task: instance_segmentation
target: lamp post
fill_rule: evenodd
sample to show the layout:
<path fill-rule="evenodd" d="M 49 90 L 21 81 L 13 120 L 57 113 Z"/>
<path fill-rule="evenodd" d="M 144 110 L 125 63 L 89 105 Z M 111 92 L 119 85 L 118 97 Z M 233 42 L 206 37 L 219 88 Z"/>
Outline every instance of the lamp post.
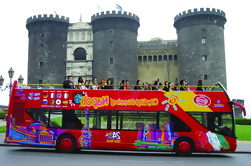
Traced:
<path fill-rule="evenodd" d="M 12 83 L 12 79 L 14 75 L 14 70 L 11 68 L 13 67 L 11 67 L 8 72 L 9 77 L 10 79 L 10 83 L 6 85 L 7 86 L 3 89 L 2 90 L 1 86 L 3 86 L 4 79 L 1 74 L 0 78 L 0 89 L 2 91 L 3 91 L 7 89 L 8 87 L 9 89 L 9 97 L 11 93 Z M 23 84 L 23 81 L 24 79 L 21 74 L 18 79 L 18 83 Z"/>
<path fill-rule="evenodd" d="M 11 93 L 12 83 L 12 79 L 14 75 L 14 69 L 13 71 L 12 66 L 8 72 L 10 80 L 10 83 L 9 88 L 10 90 L 9 97 Z"/>
<path fill-rule="evenodd" d="M 23 84 L 23 81 L 24 79 L 21 74 L 18 79 L 18 83 Z"/>
<path fill-rule="evenodd" d="M 0 88 L 3 84 L 4 79 L 1 74 L 0 79 Z"/>

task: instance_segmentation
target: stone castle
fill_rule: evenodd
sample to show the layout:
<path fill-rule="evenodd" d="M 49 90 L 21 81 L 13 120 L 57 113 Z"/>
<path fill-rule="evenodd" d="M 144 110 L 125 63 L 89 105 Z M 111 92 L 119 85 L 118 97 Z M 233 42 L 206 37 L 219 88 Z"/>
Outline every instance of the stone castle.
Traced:
<path fill-rule="evenodd" d="M 81 17 L 79 22 L 75 23 L 69 23 L 69 18 L 50 15 L 39 15 L 28 18 L 26 26 L 29 33 L 28 84 L 62 84 L 67 76 L 72 76 L 76 83 L 79 76 L 85 79 L 92 80 L 95 76 L 99 80 L 110 78 L 114 84 L 118 84 L 123 79 L 129 80 L 130 84 L 135 84 L 138 79 L 142 82 L 151 82 L 158 79 L 164 84 L 164 81 L 187 80 L 192 85 L 196 85 L 198 80 L 202 80 L 204 85 L 212 85 L 220 81 L 225 87 L 227 86 L 226 77 L 225 51 L 224 40 L 224 25 L 226 21 L 225 13 L 220 10 L 201 8 L 182 12 L 175 16 L 173 25 L 177 33 L 177 40 L 163 40 L 160 38 L 154 38 L 149 41 L 138 41 L 137 36 L 140 25 L 139 17 L 137 15 L 123 11 L 109 11 L 97 13 L 91 17 L 91 22 L 82 22 Z"/>

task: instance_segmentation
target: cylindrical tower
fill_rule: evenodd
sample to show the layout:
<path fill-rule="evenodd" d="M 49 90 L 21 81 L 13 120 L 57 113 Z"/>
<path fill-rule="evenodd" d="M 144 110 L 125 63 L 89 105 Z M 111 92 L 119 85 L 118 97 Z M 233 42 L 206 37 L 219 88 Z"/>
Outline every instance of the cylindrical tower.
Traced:
<path fill-rule="evenodd" d="M 42 16 L 40 15 L 31 17 L 27 19 L 26 27 L 29 32 L 29 42 L 28 65 L 28 84 L 49 84 L 53 83 L 54 84 L 58 83 L 62 84 L 65 79 L 66 71 L 65 63 L 66 57 L 67 35 L 69 23 L 69 18 L 65 18 L 63 15 L 60 19 L 57 14 L 54 18 L 52 14 L 48 16 L 46 14 Z"/>
<path fill-rule="evenodd" d="M 135 84 L 138 77 L 137 49 L 137 33 L 139 25 L 139 17 L 134 14 L 125 12 L 118 11 L 117 14 L 114 10 L 113 12 L 108 11 L 99 13 L 91 17 L 91 21 L 93 32 L 93 76 L 98 78 L 98 81 L 103 78 L 104 79 L 112 78 L 114 84 L 118 84 L 122 79 L 129 80 L 130 84 Z"/>
<path fill-rule="evenodd" d="M 205 11 L 202 7 L 199 12 L 196 8 L 193 12 L 191 10 L 178 14 L 174 19 L 174 26 L 177 30 L 178 42 L 178 60 L 179 80 L 188 80 L 191 85 L 197 85 L 198 80 L 202 80 L 204 85 L 208 86 L 218 82 L 221 82 L 225 87 L 227 86 L 226 75 L 225 51 L 224 40 L 224 25 L 226 21 L 225 13 L 223 11 L 214 9 L 210 10 L 208 7 Z"/>

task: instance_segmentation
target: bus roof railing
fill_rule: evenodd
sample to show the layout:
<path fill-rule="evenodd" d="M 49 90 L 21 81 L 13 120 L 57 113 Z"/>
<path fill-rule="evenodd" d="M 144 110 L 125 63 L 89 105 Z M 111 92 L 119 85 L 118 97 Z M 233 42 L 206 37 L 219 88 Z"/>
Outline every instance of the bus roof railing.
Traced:
<path fill-rule="evenodd" d="M 26 84 L 28 85 L 22 84 L 17 84 L 18 88 L 23 89 L 64 89 L 63 86 L 63 84 Z M 190 86 L 192 85 L 186 86 L 177 85 L 173 85 L 169 87 L 171 88 L 173 90 L 180 90 L 181 86 L 183 88 L 187 88 L 188 91 L 196 91 L 196 87 L 197 89 L 199 87 L 203 89 L 203 91 L 223 91 L 222 87 L 218 85 L 214 86 Z M 98 86 L 98 89 L 102 89 L 102 87 L 108 87 L 106 86 L 114 87 L 113 89 L 117 90 L 121 90 L 123 89 L 122 87 L 124 87 L 124 89 L 128 86 L 130 90 L 133 90 L 135 86 L 136 87 L 146 87 L 150 88 L 147 90 L 152 90 L 153 87 L 164 88 L 164 87 L 168 87 L 167 85 L 113 85 L 115 84 L 109 85 L 102 84 L 98 84 L 94 86 Z M 83 86 L 83 84 L 69 84 L 75 88 L 73 89 L 82 89 L 78 87 L 80 87 Z M 89 85 L 84 85 L 89 88 L 94 85 L 92 84 L 87 84 Z M 108 89 L 103 89 L 106 90 Z M 142 90 L 144 90 L 143 88 Z"/>

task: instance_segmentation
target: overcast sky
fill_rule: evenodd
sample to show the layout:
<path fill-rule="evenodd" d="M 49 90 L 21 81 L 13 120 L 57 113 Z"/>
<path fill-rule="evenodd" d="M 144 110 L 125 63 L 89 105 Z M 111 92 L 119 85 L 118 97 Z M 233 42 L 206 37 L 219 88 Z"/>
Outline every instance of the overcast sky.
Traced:
<path fill-rule="evenodd" d="M 34 15 L 43 14 L 54 14 L 54 10 L 59 15 L 69 17 L 71 23 L 78 22 L 81 14 L 83 22 L 90 22 L 91 16 L 101 10 L 97 10 L 97 4 L 105 10 L 112 10 L 116 9 L 116 2 L 126 11 L 134 13 L 140 17 L 140 27 L 138 31 L 138 41 L 149 40 L 154 37 L 160 37 L 166 40 L 172 40 L 177 39 L 176 31 L 173 25 L 175 16 L 179 13 L 188 9 L 201 8 L 214 8 L 222 10 L 226 13 L 227 22 L 225 25 L 225 47 L 227 71 L 227 76 L 228 92 L 232 100 L 236 98 L 245 100 L 245 106 L 247 110 L 247 117 L 251 118 L 251 100 L 249 96 L 251 92 L 250 77 L 251 56 L 249 51 L 250 45 L 251 33 L 250 29 L 251 25 L 250 20 L 250 6 L 247 0 L 230 1 L 228 0 L 181 0 L 174 1 L 160 0 L 149 1 L 143 0 L 75 0 L 68 1 L 64 0 L 45 0 L 41 1 L 29 0 L 1 0 L 0 5 L 0 11 L 1 23 L 0 30 L 1 34 L 0 43 L 1 50 L 0 73 L 5 79 L 3 89 L 9 81 L 8 72 L 11 66 L 15 70 L 14 79 L 18 79 L 19 75 L 23 75 L 25 84 L 27 80 L 28 42 L 28 32 L 25 26 L 27 18 Z M 8 90 L 0 93 L 0 105 L 8 105 Z"/>

